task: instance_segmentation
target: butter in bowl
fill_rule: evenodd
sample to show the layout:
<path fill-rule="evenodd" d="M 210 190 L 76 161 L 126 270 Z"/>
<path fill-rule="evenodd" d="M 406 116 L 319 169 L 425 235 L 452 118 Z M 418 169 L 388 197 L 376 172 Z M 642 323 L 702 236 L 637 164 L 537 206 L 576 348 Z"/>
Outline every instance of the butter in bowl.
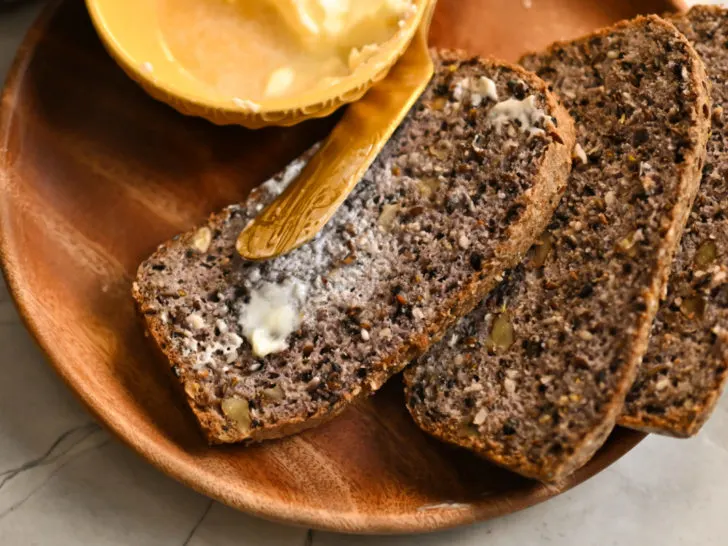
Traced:
<path fill-rule="evenodd" d="M 253 2 L 242 0 L 126 0 L 86 0 L 93 22 L 107 49 L 124 70 L 152 96 L 169 104 L 184 114 L 200 116 L 218 124 L 237 124 L 252 128 L 274 125 L 291 125 L 310 118 L 328 115 L 342 105 L 359 99 L 376 82 L 382 79 L 405 51 L 423 18 L 425 0 L 374 0 L 369 2 L 305 0 L 262 0 Z"/>

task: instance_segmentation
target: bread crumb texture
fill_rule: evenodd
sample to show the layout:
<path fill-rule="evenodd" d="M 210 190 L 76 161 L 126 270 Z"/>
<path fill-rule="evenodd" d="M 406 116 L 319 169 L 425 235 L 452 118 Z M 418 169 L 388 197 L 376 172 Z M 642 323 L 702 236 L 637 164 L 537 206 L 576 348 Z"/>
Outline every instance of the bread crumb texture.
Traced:
<path fill-rule="evenodd" d="M 728 96 L 726 85 L 728 78 L 728 11 L 722 8 L 702 6 L 692 9 L 685 17 L 676 17 L 673 21 L 693 44 L 705 63 L 712 86 L 712 132 L 700 188 L 686 226 L 680 249 L 674 261 L 666 301 L 662 303 L 654 324 L 651 341 L 635 383 L 628 397 L 620 424 L 647 431 L 683 437 L 694 435 L 709 416 L 723 390 L 728 374 L 728 204 L 728 135 L 724 118 L 724 110 Z"/>
<path fill-rule="evenodd" d="M 255 190 L 247 201 L 212 216 L 208 223 L 161 246 L 139 269 L 133 293 L 156 344 L 164 353 L 206 435 L 211 442 L 233 442 L 279 436 L 308 427 L 339 412 L 353 398 L 375 390 L 416 356 L 496 284 L 497 275 L 520 260 L 551 214 L 565 185 L 573 138 L 573 128 L 553 97 L 539 78 L 516 67 L 444 54 L 436 59 L 436 74 L 429 87 L 342 207 L 312 242 L 283 257 L 262 263 L 244 262 L 235 251 L 235 240 L 245 225 L 299 173 L 306 159 L 294 162 L 285 172 Z M 526 108 L 493 114 L 498 99 L 524 101 Z M 276 303 L 261 313 L 260 299 Z"/>
<path fill-rule="evenodd" d="M 708 125 L 703 109 L 707 96 L 694 50 L 670 25 L 657 18 L 640 19 L 567 44 L 556 44 L 544 54 L 525 57 L 522 64 L 545 79 L 561 97 L 577 125 L 577 156 L 567 190 L 547 229 L 523 264 L 509 273 L 505 281 L 470 315 L 457 324 L 447 343 L 440 343 L 405 372 L 408 406 L 419 425 L 440 438 L 469 448 L 519 473 L 546 481 L 557 480 L 585 463 L 603 442 L 613 426 L 646 345 L 650 325 L 689 202 L 696 191 Z"/>

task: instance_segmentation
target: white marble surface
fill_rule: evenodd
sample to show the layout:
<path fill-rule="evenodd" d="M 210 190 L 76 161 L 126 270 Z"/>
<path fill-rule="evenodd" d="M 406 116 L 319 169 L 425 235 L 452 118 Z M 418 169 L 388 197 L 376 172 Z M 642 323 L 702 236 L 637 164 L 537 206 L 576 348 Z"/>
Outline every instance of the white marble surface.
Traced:
<path fill-rule="evenodd" d="M 627 546 L 726 545 L 728 539 L 728 396 L 700 436 L 687 442 L 651 437 L 606 471 L 576 489 L 546 503 L 502 519 L 447 532 L 415 537 L 351 537 L 288 527 L 255 519 L 213 502 L 159 473 L 95 424 L 52 371 L 18 319 L 4 285 L 0 279 L 0 445 L 0 546 L 42 545 L 151 546 L 301 545 L 332 546 L 341 544 L 421 546 L 460 545 L 520 546 L 538 544 L 586 546 L 620 545 Z M 0 10 L 0 77 L 2 81 L 21 38 L 39 7 L 31 3 L 10 11 Z"/>

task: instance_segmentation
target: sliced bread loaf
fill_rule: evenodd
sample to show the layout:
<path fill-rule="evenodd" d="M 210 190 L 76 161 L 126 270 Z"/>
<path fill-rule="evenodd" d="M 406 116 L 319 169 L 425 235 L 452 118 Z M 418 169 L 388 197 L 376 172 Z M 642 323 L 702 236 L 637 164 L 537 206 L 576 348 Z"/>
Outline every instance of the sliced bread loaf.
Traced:
<path fill-rule="evenodd" d="M 210 443 L 253 441 L 291 434 L 336 415 L 353 400 L 374 391 L 442 335 L 443 330 L 468 311 L 499 281 L 504 270 L 516 264 L 544 229 L 566 185 L 574 141 L 573 121 L 538 77 L 518 67 L 445 53 L 436 58 L 436 74 L 431 84 L 350 197 L 315 240 L 288 255 L 263 263 L 242 262 L 235 251 L 235 239 L 249 220 L 280 191 L 292 173 L 261 186 L 245 203 L 227 208 L 200 227 L 162 245 L 139 269 L 133 292 L 150 334 L 165 356 Z"/>
<path fill-rule="evenodd" d="M 713 113 L 713 129 L 700 188 L 675 259 L 666 301 L 662 304 L 655 320 L 649 347 L 639 371 L 638 377 L 627 398 L 619 424 L 646 431 L 684 437 L 694 435 L 710 415 L 724 387 L 728 374 L 728 133 L 724 120 L 724 108 L 728 101 L 728 48 L 728 11 L 718 7 L 701 6 L 692 9 L 686 16 L 675 18 L 674 22 L 693 45 L 704 61 L 712 85 Z"/>
<path fill-rule="evenodd" d="M 437 437 L 473 450 L 490 460 L 522 474 L 545 481 L 555 481 L 584 464 L 603 443 L 614 425 L 648 343 L 650 329 L 688 211 L 698 187 L 709 129 L 709 99 L 703 65 L 694 50 L 674 26 L 655 16 L 627 22 L 572 42 L 555 44 L 543 54 L 526 56 L 522 63 L 542 76 L 562 98 L 577 124 L 577 155 L 567 190 L 547 230 L 525 263 L 514 270 L 473 313 L 460 322 L 449 336 L 405 372 L 408 407 L 418 425 Z"/>

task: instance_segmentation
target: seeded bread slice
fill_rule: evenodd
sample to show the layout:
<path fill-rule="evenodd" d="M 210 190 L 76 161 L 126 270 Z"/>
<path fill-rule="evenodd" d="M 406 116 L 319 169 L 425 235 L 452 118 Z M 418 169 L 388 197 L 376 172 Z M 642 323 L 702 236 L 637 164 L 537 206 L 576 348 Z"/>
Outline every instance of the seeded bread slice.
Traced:
<path fill-rule="evenodd" d="M 704 61 L 712 83 L 713 115 L 713 128 L 701 185 L 674 262 L 667 299 L 661 306 L 654 323 L 651 340 L 636 381 L 629 394 L 619 424 L 645 431 L 683 437 L 694 436 L 710 415 L 725 385 L 728 373 L 728 138 L 723 111 L 728 99 L 728 48 L 728 11 L 718 7 L 694 7 L 685 17 L 676 17 L 673 21 L 694 46 Z"/>
<path fill-rule="evenodd" d="M 574 123 L 540 79 L 519 67 L 444 52 L 437 56 L 434 80 L 347 201 L 314 241 L 286 256 L 263 263 L 244 263 L 235 252 L 235 239 L 249 220 L 282 189 L 291 172 L 255 190 L 247 201 L 212 216 L 206 224 L 162 245 L 140 268 L 132 291 L 152 338 L 164 354 L 208 440 L 212 443 L 255 441 L 292 434 L 335 416 L 354 400 L 378 389 L 387 379 L 420 354 L 458 318 L 468 312 L 499 281 L 504 270 L 518 263 L 548 222 L 566 185 L 574 141 Z M 279 351 L 261 357 L 254 355 L 251 342 L 260 356 L 262 346 Z M 286 324 L 294 333 L 285 336 Z"/>
<path fill-rule="evenodd" d="M 526 56 L 522 63 L 542 76 L 562 98 L 577 124 L 577 156 L 567 190 L 547 230 L 525 263 L 512 271 L 501 285 L 441 343 L 405 372 L 408 409 L 420 426 L 438 438 L 469 448 L 502 466 L 542 481 L 556 481 L 583 465 L 603 443 L 614 426 L 647 345 L 650 329 L 685 220 L 699 183 L 709 129 L 709 99 L 703 65 L 694 50 L 672 25 L 655 16 L 622 23 L 573 42 L 555 44 L 543 54 Z"/>

